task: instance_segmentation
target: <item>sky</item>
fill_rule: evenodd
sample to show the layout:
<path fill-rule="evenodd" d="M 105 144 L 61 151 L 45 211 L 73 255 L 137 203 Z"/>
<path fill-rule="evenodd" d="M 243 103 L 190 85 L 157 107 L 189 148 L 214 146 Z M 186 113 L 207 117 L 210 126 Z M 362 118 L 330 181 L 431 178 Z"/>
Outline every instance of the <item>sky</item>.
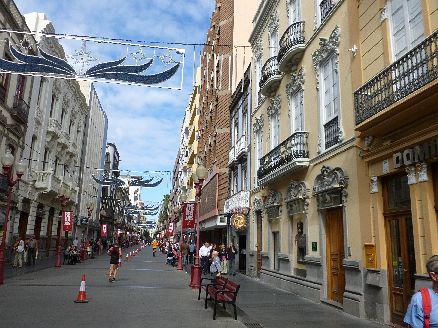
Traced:
<path fill-rule="evenodd" d="M 15 0 L 17 6 L 22 14 L 33 12 L 45 13 L 54 26 L 56 33 L 134 40 L 141 40 L 148 44 L 156 42 L 170 43 L 174 42 L 191 44 L 196 43 L 204 43 L 215 1 L 211 0 L 90 0 L 76 0 L 72 1 L 58 0 Z M 186 48 L 184 71 L 184 81 L 182 90 L 171 90 L 146 87 L 99 83 L 95 84 L 100 101 L 108 117 L 108 141 L 116 144 L 121 158 L 120 169 L 135 171 L 172 171 L 179 145 L 180 133 L 183 116 L 188 103 L 193 84 L 193 46 L 166 45 L 170 47 Z M 167 177 L 159 187 L 143 190 L 142 197 L 144 201 L 161 201 L 164 194 L 171 190 L 171 180 Z M 199 63 L 200 46 L 195 50 L 198 54 L 197 65 Z"/>

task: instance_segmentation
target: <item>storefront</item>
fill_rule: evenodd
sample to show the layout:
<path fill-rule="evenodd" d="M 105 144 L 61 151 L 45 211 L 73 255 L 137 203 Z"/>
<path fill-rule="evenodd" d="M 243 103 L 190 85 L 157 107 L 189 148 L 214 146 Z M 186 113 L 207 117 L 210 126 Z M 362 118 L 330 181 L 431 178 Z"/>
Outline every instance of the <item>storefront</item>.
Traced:
<path fill-rule="evenodd" d="M 429 284 L 425 268 L 425 263 L 430 256 L 438 253 L 438 246 L 436 242 L 438 238 L 437 215 L 438 193 L 438 130 L 427 129 L 406 135 L 399 131 L 399 138 L 389 146 L 383 146 L 367 153 L 365 159 L 369 164 L 369 172 L 371 179 L 371 199 L 372 227 L 375 238 L 377 257 L 377 272 L 370 268 L 367 273 L 369 280 L 377 276 L 376 272 L 380 273 L 378 288 L 387 289 L 387 293 L 382 292 L 379 296 L 388 302 L 387 314 L 391 322 L 401 324 L 405 312 L 413 294 L 419 287 Z"/>

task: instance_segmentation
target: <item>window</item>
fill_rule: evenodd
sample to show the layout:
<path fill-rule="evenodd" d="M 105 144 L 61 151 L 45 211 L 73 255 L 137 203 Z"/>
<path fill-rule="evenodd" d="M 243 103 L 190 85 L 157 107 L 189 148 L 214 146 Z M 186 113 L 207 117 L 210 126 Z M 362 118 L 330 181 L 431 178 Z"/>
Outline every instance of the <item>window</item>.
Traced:
<path fill-rule="evenodd" d="M 242 166 L 242 185 L 241 189 L 242 191 L 246 191 L 247 190 L 247 186 L 248 178 L 247 173 L 246 162 L 244 165 L 246 166 Z"/>
<path fill-rule="evenodd" d="M 277 112 L 272 114 L 270 118 L 270 124 L 271 136 L 270 134 L 271 140 L 270 138 L 271 144 L 271 150 L 278 146 L 279 144 L 279 132 L 280 128 L 279 123 L 280 125 L 279 119 L 279 115 L 278 110 Z"/>
<path fill-rule="evenodd" d="M 288 3 L 288 11 L 289 25 L 291 25 L 296 22 L 300 21 L 300 0 L 289 0 Z"/>
<path fill-rule="evenodd" d="M 52 118 L 54 114 L 54 110 L 56 105 L 56 99 L 55 95 L 52 95 L 52 99 L 50 113 L 50 118 Z"/>
<path fill-rule="evenodd" d="M 233 171 L 232 182 L 232 193 L 233 195 L 238 192 L 238 171 L 237 169 Z"/>
<path fill-rule="evenodd" d="M 290 107 L 291 119 L 290 125 L 291 127 L 291 134 L 298 131 L 304 131 L 304 117 L 302 99 L 302 90 L 297 92 L 296 92 L 291 96 L 290 100 L 290 104 L 291 108 Z"/>
<path fill-rule="evenodd" d="M 339 143 L 339 134 L 340 130 L 339 123 L 339 108 L 340 104 L 339 95 L 339 80 L 336 65 L 336 56 L 332 54 L 321 66 L 321 81 L 322 109 L 322 114 L 325 149 L 327 149 Z"/>
<path fill-rule="evenodd" d="M 269 42 L 270 53 L 270 57 L 274 57 L 278 55 L 279 49 L 279 43 L 278 28 L 270 33 Z"/>
<path fill-rule="evenodd" d="M 247 110 L 246 107 L 242 115 L 242 135 L 247 136 Z"/>
<path fill-rule="evenodd" d="M 392 47 L 394 60 L 397 60 L 418 44 L 424 39 L 424 25 L 423 21 L 421 0 L 391 0 L 391 23 Z"/>
<path fill-rule="evenodd" d="M 260 130 L 255 133 L 255 170 L 256 174 L 255 174 L 257 177 L 257 172 L 260 166 L 260 159 L 261 159 L 263 155 L 262 142 L 262 133 Z"/>
<path fill-rule="evenodd" d="M 43 171 L 47 171 L 46 170 L 48 166 L 48 162 L 49 152 L 48 148 L 45 148 L 43 162 Z"/>
<path fill-rule="evenodd" d="M 58 157 L 55 157 L 54 168 L 54 176 L 57 176 L 58 168 Z"/>
<path fill-rule="evenodd" d="M 5 101 L 9 84 L 11 74 L 9 73 L 1 73 L 0 76 L 0 100 Z M 9 61 L 13 61 L 11 57 L 7 54 L 5 54 L 5 59 Z"/>
<path fill-rule="evenodd" d="M 260 57 L 256 62 L 255 65 L 255 69 L 256 87 L 256 95 L 255 100 L 256 102 L 256 106 L 260 105 L 260 101 L 259 97 L 260 91 L 260 83 L 262 72 L 262 65 Z"/>
<path fill-rule="evenodd" d="M 35 152 L 36 153 L 35 149 L 36 147 L 37 137 L 35 136 L 32 137 L 30 152 L 28 166 L 28 168 L 30 168 L 32 167 L 32 163 L 36 156 Z"/>
<path fill-rule="evenodd" d="M 21 75 L 17 75 L 17 82 L 15 94 L 15 101 L 22 100 L 23 100 L 24 96 L 25 84 L 25 76 Z"/>
<path fill-rule="evenodd" d="M 238 115 L 235 115 L 233 119 L 233 136 L 232 145 L 235 146 L 238 140 Z"/>

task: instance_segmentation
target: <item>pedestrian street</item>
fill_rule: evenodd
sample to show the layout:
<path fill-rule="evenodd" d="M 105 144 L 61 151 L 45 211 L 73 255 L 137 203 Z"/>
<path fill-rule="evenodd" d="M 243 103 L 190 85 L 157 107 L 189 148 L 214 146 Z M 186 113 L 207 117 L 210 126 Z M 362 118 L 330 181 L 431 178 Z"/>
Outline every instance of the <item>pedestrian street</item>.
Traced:
<path fill-rule="evenodd" d="M 230 313 L 219 313 L 216 321 L 212 321 L 212 309 L 205 310 L 202 301 L 197 301 L 197 293 L 188 287 L 190 277 L 184 272 L 178 271 L 173 267 L 165 264 L 166 260 L 165 255 L 160 253 L 153 259 L 151 249 L 146 247 L 128 262 L 125 261 L 126 249 L 123 249 L 123 263 L 113 284 L 108 282 L 109 257 L 105 254 L 75 265 L 64 265 L 60 268 L 48 268 L 6 279 L 4 285 L 0 286 L 0 327 L 19 328 L 29 326 L 33 328 L 62 327 L 86 328 L 101 327 L 109 328 L 114 327 L 155 327 L 159 328 L 174 327 L 213 327 L 224 328 L 245 327 L 242 323 L 233 319 Z M 89 302 L 82 304 L 74 303 L 78 295 L 82 275 L 86 275 L 86 296 Z"/>
<path fill-rule="evenodd" d="M 286 327 L 381 327 L 380 325 L 348 315 L 336 309 L 312 302 L 296 295 L 271 287 L 258 281 L 239 274 L 230 278 L 242 286 L 237 299 L 238 311 L 238 321 L 233 320 L 232 307 L 227 305 L 226 311 L 219 306 L 216 320 L 212 320 L 212 304 L 205 310 L 203 298 L 197 300 L 198 292 L 188 286 L 190 279 L 190 267 L 186 267 L 186 271 L 179 271 L 174 267 L 166 264 L 166 255 L 159 252 L 153 257 L 150 247 L 145 248 L 125 262 L 126 253 L 138 248 L 134 247 L 129 249 L 123 249 L 123 262 L 116 279 L 113 283 L 108 282 L 109 256 L 104 254 L 75 265 L 64 265 L 60 268 L 48 268 L 19 275 L 5 280 L 5 284 L 0 287 L 0 307 L 2 315 L 0 322 L 0 327 L 14 328 L 27 326 L 31 322 L 33 328 L 44 327 L 117 327 L 216 327 L 224 328 L 243 327 L 267 328 Z M 85 292 L 88 303 L 80 304 L 74 303 L 78 296 L 82 274 L 87 278 Z"/>

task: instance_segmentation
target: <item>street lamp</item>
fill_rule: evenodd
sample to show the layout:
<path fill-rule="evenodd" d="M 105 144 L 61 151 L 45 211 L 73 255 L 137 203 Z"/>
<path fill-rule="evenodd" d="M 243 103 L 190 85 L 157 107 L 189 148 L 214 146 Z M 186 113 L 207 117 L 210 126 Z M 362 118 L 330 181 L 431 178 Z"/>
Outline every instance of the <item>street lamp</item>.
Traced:
<path fill-rule="evenodd" d="M 185 203 L 187 199 L 187 189 L 184 185 L 181 189 L 181 192 L 179 198 L 181 206 L 182 211 L 181 226 L 180 236 L 179 243 L 179 252 L 178 265 L 177 270 L 181 270 L 183 269 L 182 262 L 182 250 L 183 230 L 183 226 L 184 222 L 183 221 L 184 219 Z"/>
<path fill-rule="evenodd" d="M 57 198 L 60 202 L 61 206 L 61 219 L 63 214 L 63 213 L 66 206 L 71 197 L 71 193 L 67 188 L 66 190 L 62 184 L 59 189 Z M 59 220 L 58 228 L 56 254 L 55 267 L 61 267 L 61 257 L 62 251 L 61 240 L 62 220 Z"/>
<path fill-rule="evenodd" d="M 200 198 L 202 193 L 202 189 L 203 183 L 208 173 L 206 168 L 200 163 L 195 171 L 192 176 L 194 182 L 196 193 L 197 214 L 196 215 L 197 219 L 196 220 L 196 243 L 195 264 L 191 268 L 191 281 L 189 286 L 193 288 L 199 288 L 200 284 L 202 269 L 200 265 L 199 251 L 200 237 L 200 224 L 199 220 L 200 212 Z"/>
<path fill-rule="evenodd" d="M 16 166 L 16 178 L 14 181 L 12 173 L 13 169 L 14 157 L 9 148 L 6 153 L 2 159 L 3 171 L 3 175 L 7 178 L 8 194 L 8 198 L 6 211 L 5 215 L 5 219 L 3 225 L 3 232 L 1 241 L 0 246 L 0 285 L 3 284 L 4 278 L 4 260 L 6 237 L 8 224 L 10 213 L 12 198 L 12 189 L 15 184 L 20 180 L 25 171 L 26 166 L 21 159 Z"/>

